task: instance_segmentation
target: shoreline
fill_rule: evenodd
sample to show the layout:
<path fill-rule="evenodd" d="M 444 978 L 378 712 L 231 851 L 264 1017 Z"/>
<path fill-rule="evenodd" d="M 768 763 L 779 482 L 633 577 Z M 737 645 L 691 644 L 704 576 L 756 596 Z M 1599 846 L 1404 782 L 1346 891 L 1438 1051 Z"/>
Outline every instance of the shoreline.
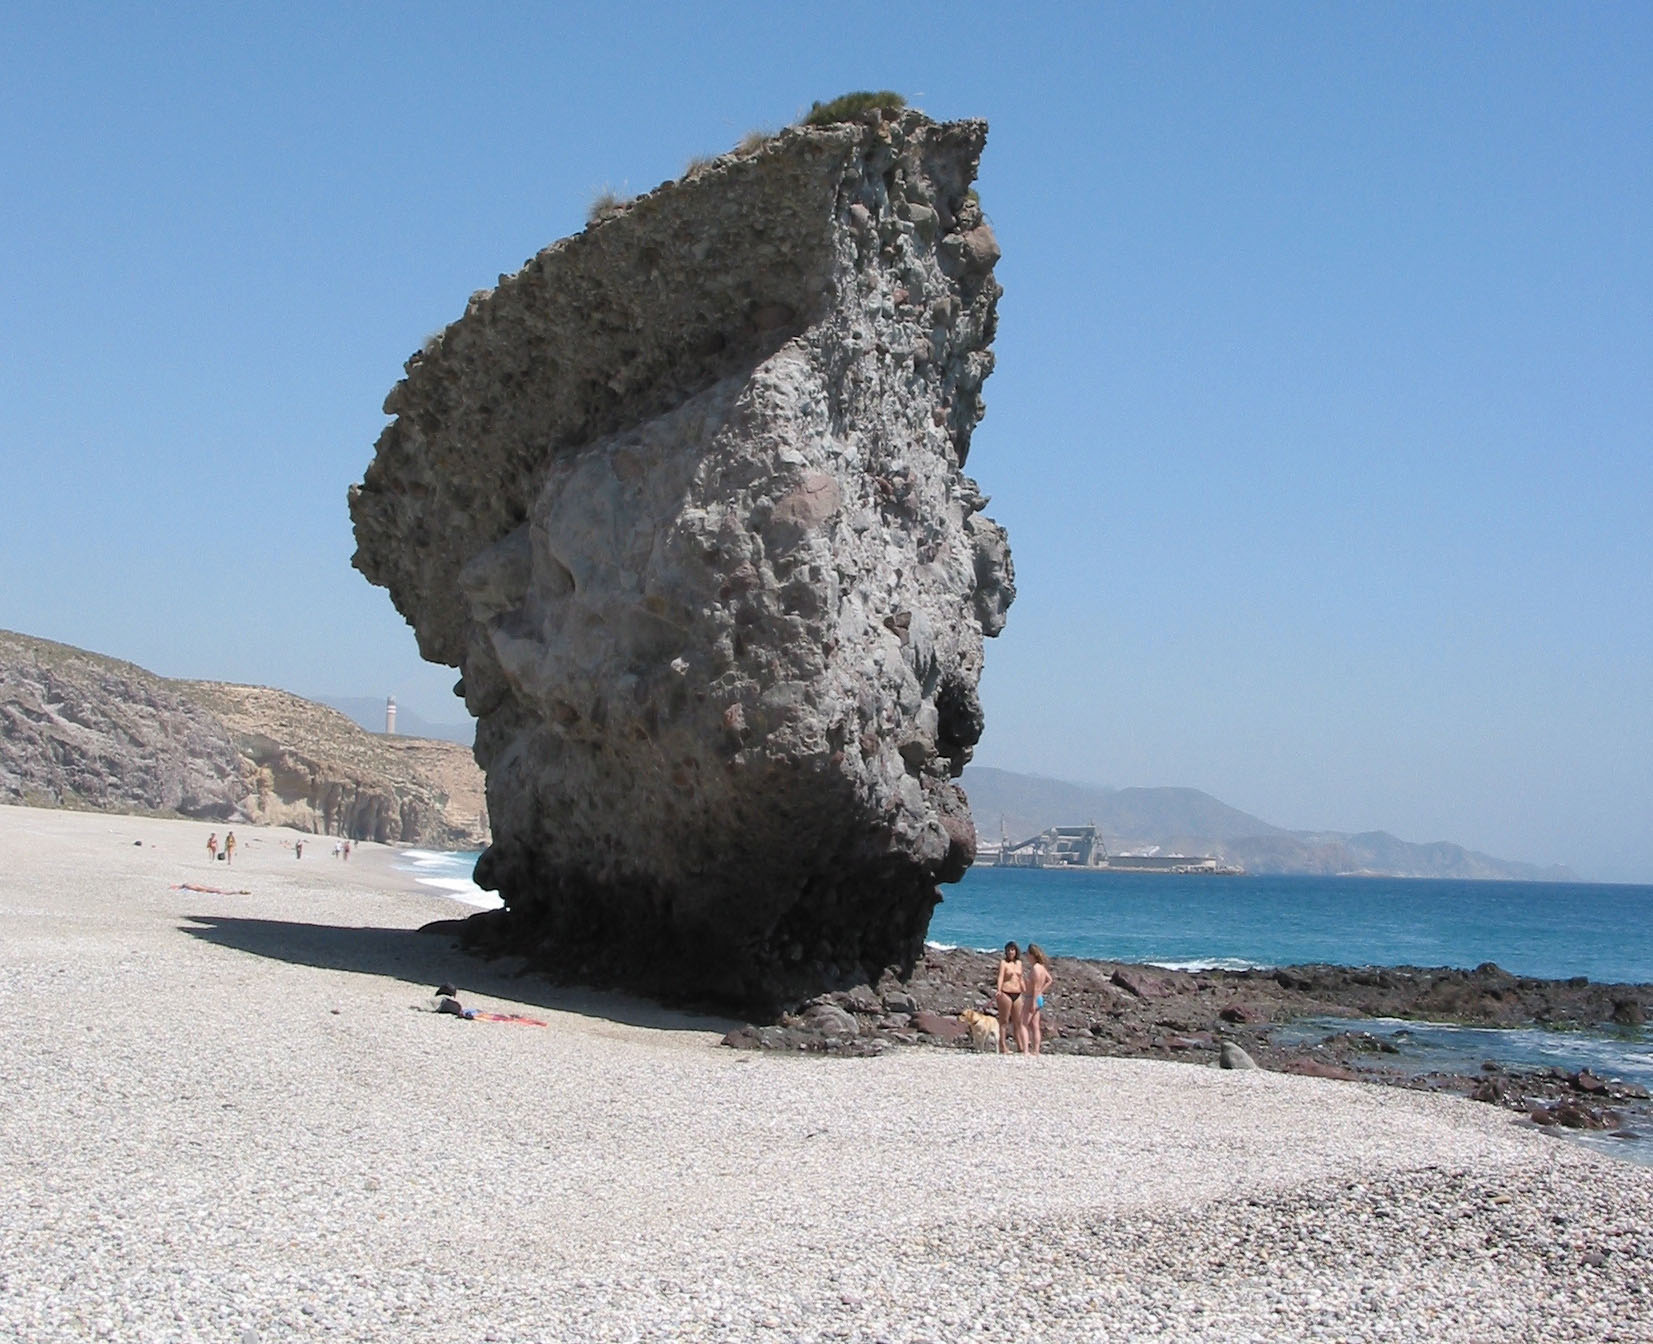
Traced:
<path fill-rule="evenodd" d="M 1653 1165 L 1653 1102 L 1647 1084 L 1585 1069 L 1516 1069 L 1484 1056 L 1461 1068 L 1430 1068 L 1386 1031 L 1374 1034 L 1367 1026 L 1398 1021 L 1416 1027 L 1575 1031 L 1617 1026 L 1645 1040 L 1643 1024 L 1653 1017 L 1653 984 L 1598 985 L 1579 977 L 1559 981 L 1513 976 L 1488 963 L 1469 972 L 1453 968 L 1309 966 L 1188 971 L 1145 964 L 1055 956 L 1053 989 L 1044 1014 L 1044 1054 L 1164 1060 L 1217 1067 L 1225 1043 L 1237 1044 L 1262 1070 L 1441 1093 L 1500 1107 L 1535 1128 L 1614 1136 L 1619 1141 L 1614 1156 Z M 968 1030 L 958 1015 L 968 1009 L 993 1014 L 992 993 L 998 954 L 929 947 L 912 976 L 819 995 L 767 1021 L 747 1023 L 723 1041 L 735 1049 L 864 1055 L 909 1048 L 971 1049 Z"/>
<path fill-rule="evenodd" d="M 0 1009 L 7 1024 L 0 1115 L 0 1334 L 29 1343 L 73 1339 L 534 1338 L 928 1341 L 969 1335 L 1028 1344 L 1068 1338 L 1296 1339 L 1393 1333 L 1445 1340 L 1644 1334 L 1653 1309 L 1653 1172 L 1544 1139 L 1502 1112 L 1438 1096 L 1267 1072 L 1234 1073 L 1157 1060 L 1063 1056 L 1008 1062 L 947 1050 L 907 1050 L 853 1063 L 719 1049 L 732 1023 L 594 991 L 559 989 L 507 962 L 481 963 L 416 930 L 457 903 L 404 881 L 390 851 L 296 859 L 274 831 L 242 833 L 232 882 L 207 861 L 201 824 L 0 806 Z M 545 1021 L 542 1027 L 465 1021 L 431 1011 L 431 986 L 452 979 L 466 1003 Z"/>
<path fill-rule="evenodd" d="M 1056 957 L 1058 988 L 1046 1013 L 1045 1053 L 1171 1061 L 1215 1067 L 1224 1040 L 1239 1045 L 1266 1071 L 1441 1093 L 1500 1106 L 1539 1128 L 1597 1138 L 1598 1149 L 1632 1162 L 1653 1165 L 1653 1101 L 1645 1084 L 1618 1084 L 1604 1070 L 1508 1067 L 1488 1058 L 1458 1069 L 1430 1068 L 1409 1049 L 1365 1028 L 1391 1020 L 1420 1028 L 1571 1031 L 1642 1030 L 1653 1017 L 1653 985 L 1510 975 L 1488 962 L 1477 968 L 1326 964 L 1235 968 Z M 731 1023 L 722 1043 L 737 1048 L 861 1056 L 910 1047 L 967 1048 L 969 1035 L 956 1015 L 967 1007 L 991 1012 L 990 993 L 970 991 L 991 984 L 996 953 L 926 943 L 924 959 L 906 982 L 823 993 L 765 1021 Z M 292 863 L 292 876 L 318 877 L 312 862 L 337 868 L 319 876 L 372 885 L 463 909 L 466 915 L 426 921 L 433 933 L 483 912 L 441 878 L 429 882 L 400 861 L 410 853 L 443 853 L 423 846 L 354 841 L 349 861 L 331 856 L 332 838 L 285 827 L 245 825 L 238 873 L 255 851 L 284 866 L 295 841 L 303 840 L 307 856 Z M 707 1022 L 730 1017 L 723 1005 L 673 1001 L 656 1005 L 660 1014 L 680 1012 Z M 215 829 L 210 823 L 68 809 L 24 809 L 34 811 Z M 562 993 L 652 1005 L 655 1000 L 546 979 Z M 810 1019 L 810 1009 L 825 1005 L 846 1011 L 856 1024 L 852 1035 L 831 1019 Z M 892 988 L 913 998 L 912 1010 L 889 1012 L 882 998 Z M 511 976 L 544 974 L 525 961 L 506 957 Z M 1328 1028 L 1314 1040 L 1300 1028 L 1329 1018 Z M 208 869 L 228 882 L 232 874 L 221 861 Z M 487 964 L 485 954 L 466 949 L 466 962 Z M 1630 1008 L 1616 1025 L 1609 1008 Z"/>
<path fill-rule="evenodd" d="M 1474 968 L 1328 964 L 1231 967 L 1057 957 L 1058 989 L 1046 1014 L 1045 1052 L 1216 1065 L 1224 1041 L 1236 1043 L 1267 1071 L 1442 1093 L 1502 1107 L 1538 1128 L 1594 1140 L 1599 1152 L 1653 1166 L 1653 1100 L 1645 1083 L 1620 1080 L 1606 1069 L 1510 1066 L 1487 1056 L 1455 1069 L 1432 1067 L 1395 1038 L 1417 1028 L 1604 1032 L 1614 1028 L 1640 1031 L 1653 1016 L 1653 984 L 1512 975 L 1490 963 Z M 870 985 L 822 994 L 766 1021 L 746 1023 L 725 1033 L 726 1047 L 862 1056 L 911 1046 L 965 1048 L 969 1037 L 956 1015 L 966 1007 L 991 1012 L 990 994 L 967 995 L 972 984 L 991 982 L 996 953 L 928 943 L 916 975 L 869 998 Z M 397 861 L 408 853 L 444 853 L 426 847 L 358 842 L 356 852 L 399 889 L 459 905 L 466 916 L 430 921 L 427 932 L 454 932 L 480 909 L 459 892 L 458 879 L 424 879 Z M 852 1035 L 831 1019 L 810 1018 L 810 1009 L 826 1005 L 847 1011 L 857 1027 Z M 686 1002 L 675 1007 L 710 1018 L 727 1014 L 721 1005 Z M 883 997 L 890 990 L 913 997 L 911 1010 L 890 1012 Z M 283 844 L 305 833 L 259 827 L 259 832 L 281 831 Z M 565 991 L 605 994 L 571 981 Z M 518 974 L 537 971 L 509 958 Z M 1369 1029 L 1391 1022 L 1401 1030 Z M 1324 1032 L 1305 1030 L 1324 1021 Z"/>

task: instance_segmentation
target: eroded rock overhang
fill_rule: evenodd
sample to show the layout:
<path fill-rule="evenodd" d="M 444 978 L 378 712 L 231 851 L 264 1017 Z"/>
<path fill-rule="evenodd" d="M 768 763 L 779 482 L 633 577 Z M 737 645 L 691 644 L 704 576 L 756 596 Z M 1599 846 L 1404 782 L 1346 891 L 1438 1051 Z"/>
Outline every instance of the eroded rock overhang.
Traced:
<path fill-rule="evenodd" d="M 493 939 L 593 979 L 740 1003 L 779 1001 L 916 957 L 940 881 L 956 880 L 974 853 L 974 831 L 956 779 L 983 727 L 977 691 L 984 636 L 998 633 L 1014 591 L 1007 542 L 963 468 L 991 363 L 998 247 L 970 189 L 987 128 L 908 112 L 780 133 L 752 153 L 728 155 L 613 212 L 472 299 L 464 316 L 412 358 L 384 408 L 393 417 L 352 500 L 359 570 L 388 589 L 430 659 L 460 667 L 496 838 L 478 871 L 506 900 Z"/>

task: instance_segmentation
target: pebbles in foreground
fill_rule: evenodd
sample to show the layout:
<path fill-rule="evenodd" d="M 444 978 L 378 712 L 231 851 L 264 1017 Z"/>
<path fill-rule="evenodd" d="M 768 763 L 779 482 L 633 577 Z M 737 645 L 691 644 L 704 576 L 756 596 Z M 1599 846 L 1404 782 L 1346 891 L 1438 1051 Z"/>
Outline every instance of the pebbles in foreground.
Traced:
<path fill-rule="evenodd" d="M 410 931 L 448 903 L 407 889 L 370 846 L 347 866 L 324 856 L 295 863 L 279 832 L 245 832 L 232 896 L 172 890 L 172 882 L 214 883 L 194 827 L 183 823 L 0 808 L 0 1014 L 0 1337 L 24 1340 L 614 1340 L 1533 1339 L 1652 1339 L 1653 1172 L 1560 1145 L 1488 1106 L 1332 1081 L 1126 1059 L 1007 1059 L 928 1050 L 858 1061 L 739 1054 L 716 1047 L 729 1024 L 675 1017 L 634 1001 L 559 991 L 473 963 Z M 428 1011 L 431 985 L 459 983 L 467 1002 L 549 1020 L 549 1029 L 466 1021 Z"/>

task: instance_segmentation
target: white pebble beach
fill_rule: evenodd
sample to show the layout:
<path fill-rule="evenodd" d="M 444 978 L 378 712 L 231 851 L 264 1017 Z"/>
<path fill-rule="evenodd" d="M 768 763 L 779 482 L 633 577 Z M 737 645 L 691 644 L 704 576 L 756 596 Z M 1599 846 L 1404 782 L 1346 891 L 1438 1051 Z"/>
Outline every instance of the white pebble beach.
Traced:
<path fill-rule="evenodd" d="M 1653 1340 L 1653 1171 L 1551 1138 L 1492 1106 L 1374 1086 L 1162 1062 L 910 1049 L 871 1059 L 797 1058 L 722 1049 L 727 1022 L 669 1012 L 622 996 L 559 989 L 415 930 L 466 908 L 411 881 L 385 846 L 362 844 L 346 864 L 313 835 L 298 860 L 292 831 L 240 828 L 234 866 L 208 860 L 204 823 L 0 806 L 0 1340 L 371 1341 L 888 1340 Z M 432 1012 L 431 989 L 447 979 L 468 1007 L 534 1016 L 548 1027 L 460 1019 Z"/>

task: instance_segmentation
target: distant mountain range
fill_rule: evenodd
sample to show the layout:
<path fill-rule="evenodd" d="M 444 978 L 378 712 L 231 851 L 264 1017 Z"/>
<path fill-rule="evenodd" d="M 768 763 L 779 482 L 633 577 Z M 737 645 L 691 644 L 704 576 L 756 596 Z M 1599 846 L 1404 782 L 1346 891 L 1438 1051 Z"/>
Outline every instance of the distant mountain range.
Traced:
<path fill-rule="evenodd" d="M 1500 859 L 1444 842 L 1413 844 L 1383 832 L 1343 833 L 1286 830 L 1231 807 L 1199 790 L 1175 787 L 1110 789 L 1084 786 L 992 768 L 968 766 L 962 780 L 981 839 L 997 841 L 1002 830 L 1013 843 L 1055 825 L 1097 824 L 1110 851 L 1133 850 L 1215 857 L 1260 874 L 1365 875 L 1402 877 L 1566 881 L 1579 880 L 1569 869 Z"/>

